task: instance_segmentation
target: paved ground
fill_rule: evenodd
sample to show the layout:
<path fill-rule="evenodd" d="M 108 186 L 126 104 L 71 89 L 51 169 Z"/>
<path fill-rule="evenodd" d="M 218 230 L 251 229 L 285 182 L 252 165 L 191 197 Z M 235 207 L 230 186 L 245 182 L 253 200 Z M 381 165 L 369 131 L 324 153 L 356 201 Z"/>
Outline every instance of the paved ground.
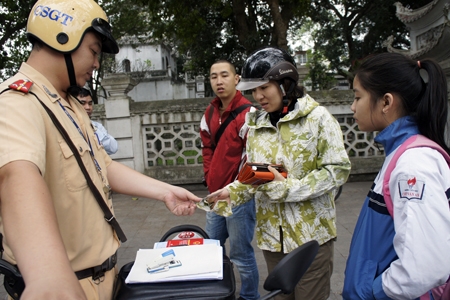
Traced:
<path fill-rule="evenodd" d="M 128 241 L 122 245 L 118 252 L 118 264 L 121 266 L 135 259 L 136 253 L 139 248 L 152 248 L 154 242 L 157 242 L 166 231 L 174 226 L 184 224 L 194 224 L 204 228 L 205 222 L 205 212 L 198 209 L 194 215 L 187 217 L 178 217 L 171 214 L 165 207 L 163 203 L 146 199 L 140 199 L 134 200 L 128 196 L 116 194 L 114 198 L 115 211 L 119 222 L 127 235 Z M 341 293 L 343 284 L 345 265 L 352 234 L 361 206 L 362 202 L 370 187 L 371 182 L 348 182 L 344 187 L 340 198 L 336 201 L 338 233 L 338 238 L 335 244 L 335 257 L 334 270 L 331 283 L 332 293 L 328 300 L 342 300 Z M 259 289 L 261 296 L 267 293 L 263 288 L 264 281 L 267 276 L 267 272 L 262 252 L 258 249 L 254 243 L 260 276 L 260 285 Z M 192 192 L 201 197 L 208 193 L 204 188 L 198 188 Z M 237 289 L 236 294 L 238 296 L 240 284 L 240 279 L 238 273 L 236 272 Z M 4 299 L 5 293 L 1 284 L 0 294 L 0 298 Z M 0 282 L 4 282 L 1 278 Z"/>

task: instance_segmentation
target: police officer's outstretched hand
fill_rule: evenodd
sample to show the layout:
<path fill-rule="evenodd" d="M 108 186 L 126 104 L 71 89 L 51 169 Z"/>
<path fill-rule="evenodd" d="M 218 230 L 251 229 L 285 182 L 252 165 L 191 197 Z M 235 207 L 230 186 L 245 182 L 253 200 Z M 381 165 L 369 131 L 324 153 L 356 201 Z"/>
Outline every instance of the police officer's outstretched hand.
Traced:
<path fill-rule="evenodd" d="M 198 202 L 202 199 L 183 188 L 175 187 L 165 195 L 163 199 L 167 208 L 175 215 L 191 215 L 195 212 L 196 206 L 196 202 Z"/>

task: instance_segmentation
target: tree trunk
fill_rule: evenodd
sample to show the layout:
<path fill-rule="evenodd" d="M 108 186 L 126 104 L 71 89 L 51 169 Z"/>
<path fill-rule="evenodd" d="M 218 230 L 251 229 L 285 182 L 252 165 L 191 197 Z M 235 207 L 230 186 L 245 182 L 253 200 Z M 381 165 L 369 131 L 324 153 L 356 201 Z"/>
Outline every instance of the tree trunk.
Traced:
<path fill-rule="evenodd" d="M 272 18 L 274 23 L 272 37 L 272 44 L 282 49 L 288 50 L 287 32 L 289 26 L 289 22 L 293 16 L 293 11 L 290 4 L 286 4 L 282 9 L 280 6 L 279 0 L 266 0 L 269 6 Z"/>
<path fill-rule="evenodd" d="M 257 35 L 257 18 L 255 14 L 254 15 L 254 10 L 251 6 L 252 5 L 251 1 L 232 0 L 232 4 L 234 16 L 236 24 L 235 28 L 238 38 L 240 44 L 243 45 L 247 53 L 249 53 L 253 51 L 255 47 L 254 43 L 254 39 Z M 249 15 L 245 14 L 248 10 Z M 251 7 L 247 8 L 247 5 Z"/>

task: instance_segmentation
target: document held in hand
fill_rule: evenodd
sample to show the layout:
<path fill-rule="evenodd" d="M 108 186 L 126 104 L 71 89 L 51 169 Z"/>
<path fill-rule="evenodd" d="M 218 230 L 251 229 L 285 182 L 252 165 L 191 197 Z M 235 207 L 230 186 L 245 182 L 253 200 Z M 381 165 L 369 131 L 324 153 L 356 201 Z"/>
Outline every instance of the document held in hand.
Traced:
<path fill-rule="evenodd" d="M 282 165 L 276 165 L 260 163 L 252 163 L 247 162 L 244 165 L 238 175 L 238 181 L 245 184 L 257 185 L 272 181 L 274 177 L 273 173 L 268 170 L 268 166 L 274 167 L 283 177 L 287 178 L 287 173 Z"/>

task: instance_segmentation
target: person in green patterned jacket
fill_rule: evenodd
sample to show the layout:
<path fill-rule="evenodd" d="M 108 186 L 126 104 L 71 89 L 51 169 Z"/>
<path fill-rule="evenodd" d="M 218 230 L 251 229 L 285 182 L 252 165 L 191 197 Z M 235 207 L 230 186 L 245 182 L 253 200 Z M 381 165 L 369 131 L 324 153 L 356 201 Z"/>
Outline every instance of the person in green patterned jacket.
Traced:
<path fill-rule="evenodd" d="M 311 240 L 317 240 L 320 246 L 316 258 L 291 295 L 280 295 L 275 299 L 303 299 L 326 300 L 330 293 L 330 283 L 333 267 L 334 241 L 336 237 L 336 213 L 334 199 L 339 187 L 345 183 L 350 173 L 351 165 L 343 143 L 343 136 L 339 123 L 326 108 L 321 106 L 298 85 L 298 74 L 294 59 L 284 51 L 273 47 L 266 47 L 255 52 L 249 56 L 244 65 L 238 90 L 252 90 L 253 97 L 263 109 L 247 113 L 246 122 L 249 128 L 247 139 L 247 162 L 282 164 L 288 174 L 286 179 L 272 167 L 268 168 L 274 175 L 274 180 L 257 186 L 242 184 L 237 180 L 210 195 L 210 201 L 216 202 L 212 210 L 225 216 L 230 214 L 230 206 L 244 203 L 255 197 L 257 222 L 256 229 L 258 247 L 262 249 L 269 273 L 287 253 Z"/>

